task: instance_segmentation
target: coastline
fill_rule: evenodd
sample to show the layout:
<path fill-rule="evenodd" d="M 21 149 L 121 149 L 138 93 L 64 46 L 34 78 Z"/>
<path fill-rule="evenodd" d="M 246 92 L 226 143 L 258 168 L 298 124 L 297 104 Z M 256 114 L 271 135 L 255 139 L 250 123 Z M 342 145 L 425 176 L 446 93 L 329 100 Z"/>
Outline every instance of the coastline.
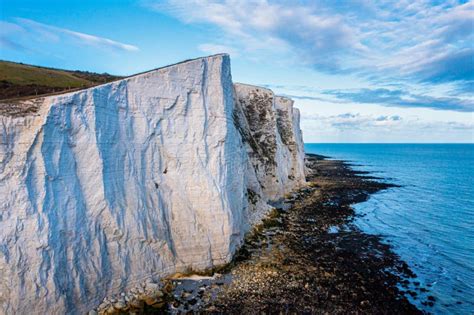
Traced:
<path fill-rule="evenodd" d="M 380 182 L 365 173 L 352 170 L 349 164 L 338 160 L 328 160 L 325 156 L 306 154 L 306 164 L 309 169 L 308 186 L 288 196 L 270 216 L 247 237 L 245 243 L 236 255 L 232 263 L 210 277 L 183 277 L 171 280 L 174 287 L 168 297 L 168 312 L 245 313 L 303 312 L 308 313 L 389 313 L 419 314 L 423 313 L 409 302 L 405 294 L 416 296 L 416 291 L 407 290 L 408 278 L 416 277 L 409 268 L 379 236 L 364 233 L 353 224 L 355 213 L 351 205 L 365 201 L 375 192 L 396 186 Z M 427 304 L 435 302 L 428 297 Z M 425 293 L 426 288 L 416 288 Z"/>

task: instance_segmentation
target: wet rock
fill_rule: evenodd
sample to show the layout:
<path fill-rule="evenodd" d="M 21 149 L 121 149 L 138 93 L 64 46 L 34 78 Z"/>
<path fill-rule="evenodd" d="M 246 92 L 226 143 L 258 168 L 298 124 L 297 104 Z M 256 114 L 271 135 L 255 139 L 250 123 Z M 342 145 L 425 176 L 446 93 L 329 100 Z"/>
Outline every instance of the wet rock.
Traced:
<path fill-rule="evenodd" d="M 138 298 L 132 298 L 129 303 L 130 307 L 137 309 L 142 309 L 144 305 L 144 301 Z"/>
<path fill-rule="evenodd" d="M 270 224 L 246 242 L 243 249 L 247 252 L 232 270 L 233 280 L 216 298 L 211 300 L 202 307 L 207 311 L 226 313 L 299 313 L 303 312 L 323 314 L 345 313 L 349 310 L 359 313 L 392 313 L 415 314 L 420 313 L 406 298 L 397 287 L 402 279 L 397 273 L 389 273 L 388 269 L 397 270 L 400 274 L 408 277 L 412 275 L 407 267 L 378 236 L 364 234 L 350 223 L 355 214 L 350 203 L 366 201 L 370 193 L 390 187 L 390 184 L 380 183 L 359 177 L 340 161 L 327 161 L 309 156 L 307 165 L 310 175 L 308 179 L 316 189 L 303 189 L 297 194 L 292 206 L 280 214 L 276 231 Z M 331 234 L 326 233 L 328 226 L 336 226 L 339 232 Z"/>
<path fill-rule="evenodd" d="M 166 304 L 166 302 L 165 301 L 161 301 L 151 305 L 151 307 L 156 308 L 154 309 L 159 309 L 163 308 Z"/>
<path fill-rule="evenodd" d="M 112 306 L 114 311 L 114 314 L 127 311 L 129 308 L 130 307 L 126 304 L 123 304 L 119 302 L 118 302 Z"/>

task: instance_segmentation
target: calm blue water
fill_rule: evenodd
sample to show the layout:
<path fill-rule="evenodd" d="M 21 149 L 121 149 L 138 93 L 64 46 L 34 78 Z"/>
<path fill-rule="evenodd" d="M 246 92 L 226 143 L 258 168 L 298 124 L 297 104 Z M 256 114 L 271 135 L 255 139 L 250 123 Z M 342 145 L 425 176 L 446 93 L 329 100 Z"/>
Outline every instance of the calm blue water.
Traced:
<path fill-rule="evenodd" d="M 364 231 L 383 235 L 393 245 L 394 249 L 419 277 L 419 281 L 431 291 L 427 294 L 433 295 L 437 300 L 434 307 L 424 306 L 417 300 L 410 300 L 421 309 L 439 314 L 474 314 L 474 145 L 466 144 L 305 144 L 306 152 L 325 155 L 337 159 L 348 160 L 356 164 L 355 169 L 369 171 L 385 180 L 402 186 L 374 194 L 367 202 L 355 205 L 357 213 L 365 215 L 355 221 Z"/>

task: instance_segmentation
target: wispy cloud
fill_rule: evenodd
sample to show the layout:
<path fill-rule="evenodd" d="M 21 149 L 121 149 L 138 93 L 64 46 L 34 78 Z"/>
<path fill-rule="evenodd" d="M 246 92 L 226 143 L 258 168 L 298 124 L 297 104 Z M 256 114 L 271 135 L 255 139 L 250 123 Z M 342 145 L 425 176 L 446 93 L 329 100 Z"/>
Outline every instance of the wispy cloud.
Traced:
<path fill-rule="evenodd" d="M 106 38 L 79 32 L 42 23 L 33 20 L 21 18 L 15 18 L 16 23 L 2 22 L 2 27 L 6 26 L 0 34 L 1 34 L 2 43 L 7 44 L 6 48 L 22 47 L 26 49 L 27 46 L 18 44 L 15 38 L 21 35 L 27 38 L 35 38 L 39 37 L 43 40 L 50 42 L 58 42 L 64 38 L 73 39 L 78 45 L 85 45 L 130 52 L 137 51 L 140 49 L 133 45 L 123 43 Z"/>
<path fill-rule="evenodd" d="M 281 95 L 292 99 L 304 100 L 308 100 L 324 102 L 335 103 L 347 103 L 347 101 L 337 100 L 322 97 L 306 95 L 302 95 L 290 94 L 280 93 Z"/>
<path fill-rule="evenodd" d="M 399 90 L 393 90 L 381 88 L 379 89 L 368 89 L 346 90 L 331 90 L 323 91 L 324 94 L 335 96 L 337 99 L 352 102 L 366 104 L 378 104 L 383 106 L 398 107 L 418 107 L 435 109 L 440 110 L 450 110 L 464 112 L 474 112 L 474 102 L 471 98 L 464 99 L 453 97 L 435 97 L 427 95 L 412 94 L 407 91 Z"/>
<path fill-rule="evenodd" d="M 471 137 L 464 137 L 464 141 L 474 141 L 473 135 L 474 129 L 474 122 L 469 123 L 453 121 L 426 121 L 415 116 L 407 117 L 402 117 L 398 115 L 370 115 L 351 112 L 335 115 L 314 115 L 306 114 L 302 115 L 302 122 L 308 133 L 317 139 L 320 134 L 327 136 L 331 136 L 345 134 L 348 139 L 354 139 L 351 135 L 358 135 L 363 138 L 367 136 L 371 138 L 379 134 L 385 134 L 386 140 L 398 138 L 407 140 L 406 135 L 424 134 L 425 136 L 434 135 L 448 135 L 451 133 L 460 133 L 466 135 L 471 134 Z"/>
<path fill-rule="evenodd" d="M 97 36 L 74 31 L 67 29 L 41 23 L 28 19 L 21 18 L 17 18 L 18 23 L 30 30 L 38 32 L 48 33 L 53 36 L 58 35 L 64 35 L 72 38 L 78 40 L 79 43 L 87 45 L 97 46 L 109 48 L 126 51 L 137 51 L 140 49 L 133 45 L 123 43 L 106 38 Z"/>
<path fill-rule="evenodd" d="M 472 82 L 469 86 L 457 85 L 457 89 L 452 91 L 451 95 L 444 97 L 438 97 L 430 95 L 409 92 L 409 89 L 401 84 L 387 85 L 388 88 L 337 89 L 328 90 L 326 89 L 319 89 L 308 86 L 276 85 L 262 85 L 269 88 L 284 91 L 292 91 L 292 93 L 277 93 L 281 95 L 289 97 L 294 99 L 315 101 L 323 103 L 344 104 L 358 103 L 359 104 L 374 104 L 389 107 L 414 108 L 428 108 L 438 110 L 449 110 L 461 112 L 474 112 L 474 100 L 470 97 L 457 97 L 459 94 L 464 95 L 474 92 Z M 462 91 L 456 90 L 461 88 Z"/>
<path fill-rule="evenodd" d="M 7 49 L 21 51 L 27 48 L 20 44 L 14 39 L 20 34 L 24 32 L 24 29 L 18 25 L 4 21 L 0 21 L 0 46 Z"/>
<path fill-rule="evenodd" d="M 316 121 L 324 126 L 339 129 L 357 129 L 380 128 L 382 127 L 387 128 L 394 128 L 403 124 L 405 124 L 405 120 L 401 117 L 397 115 L 386 116 L 364 115 L 357 113 L 350 113 L 346 113 L 326 116 L 322 115 L 307 115 L 303 116 L 303 120 Z"/>
<path fill-rule="evenodd" d="M 458 83 L 453 90 L 450 91 L 451 95 L 466 95 L 471 97 L 474 96 L 474 80 L 472 81 L 467 81 Z"/>
<path fill-rule="evenodd" d="M 239 55 L 238 51 L 234 48 L 229 46 L 223 45 L 219 45 L 208 43 L 204 44 L 198 45 L 198 49 L 203 52 L 206 53 L 210 54 L 227 53 L 234 57 L 240 56 Z"/>
<path fill-rule="evenodd" d="M 241 48 L 247 52 L 264 51 L 271 50 L 275 53 L 284 53 L 295 49 L 301 53 L 297 55 L 303 62 L 324 70 L 339 69 L 339 52 L 358 52 L 367 49 L 358 39 L 358 34 L 346 22 L 342 15 L 317 13 L 317 7 L 280 2 L 272 3 L 264 0 L 238 1 L 233 0 L 219 1 L 185 0 L 170 0 L 165 3 L 152 1 L 146 1 L 148 7 L 158 11 L 163 11 L 175 16 L 187 23 L 204 23 L 216 25 L 232 38 L 239 41 Z"/>
<path fill-rule="evenodd" d="M 6 37 L 0 36 L 0 47 L 1 47 L 12 50 L 20 51 L 24 51 L 28 50 L 26 47 Z"/>
<path fill-rule="evenodd" d="M 362 66 L 360 72 L 375 80 L 391 81 L 400 79 L 415 83 L 431 84 L 435 90 L 437 84 L 451 83 L 455 85 L 465 85 L 474 82 L 474 50 L 471 43 L 474 42 L 474 1 L 467 1 L 423 1 L 400 1 L 398 7 L 389 8 L 378 2 L 375 10 L 379 16 L 386 14 L 385 18 L 377 18 L 367 24 L 373 31 L 363 31 L 367 36 L 368 45 L 372 47 L 378 46 Z"/>
<path fill-rule="evenodd" d="M 354 73 L 375 83 L 405 81 L 432 85 L 448 83 L 469 86 L 474 82 L 474 50 L 471 44 L 474 40 L 474 1 L 454 0 L 445 1 L 405 0 L 368 1 L 362 0 L 330 1 L 300 1 L 296 5 L 294 1 L 244 0 L 175 0 L 159 1 L 147 0 L 146 5 L 154 10 L 167 13 L 186 23 L 208 24 L 221 29 L 224 41 L 234 42 L 245 56 L 259 54 L 265 58 L 268 52 L 280 58 L 310 66 L 317 71 L 334 74 Z"/>

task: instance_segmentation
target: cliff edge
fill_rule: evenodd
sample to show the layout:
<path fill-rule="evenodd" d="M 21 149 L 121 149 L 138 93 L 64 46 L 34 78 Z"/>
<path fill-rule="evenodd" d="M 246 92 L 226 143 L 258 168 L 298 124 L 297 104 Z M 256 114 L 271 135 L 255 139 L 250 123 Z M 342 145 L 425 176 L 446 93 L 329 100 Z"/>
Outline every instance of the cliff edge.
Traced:
<path fill-rule="evenodd" d="M 205 269 L 228 262 L 241 243 L 245 233 L 271 209 L 271 203 L 305 183 L 303 142 L 299 122 L 299 113 L 290 99 L 277 96 L 267 89 L 232 82 L 229 56 L 215 55 L 180 63 L 81 91 L 25 101 L 0 110 L 0 313 L 83 313 L 99 304 L 103 298 L 131 288 L 141 283 L 181 271 Z"/>

